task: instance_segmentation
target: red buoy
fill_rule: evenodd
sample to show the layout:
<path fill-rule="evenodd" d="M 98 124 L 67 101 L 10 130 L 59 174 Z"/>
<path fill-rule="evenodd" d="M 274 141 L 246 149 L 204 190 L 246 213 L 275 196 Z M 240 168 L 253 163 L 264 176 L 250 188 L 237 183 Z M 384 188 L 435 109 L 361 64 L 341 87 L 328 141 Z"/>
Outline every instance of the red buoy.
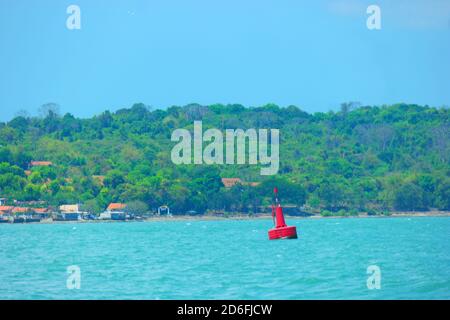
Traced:
<path fill-rule="evenodd" d="M 275 202 L 272 206 L 272 216 L 274 220 L 275 227 L 268 231 L 269 240 L 282 239 L 296 239 L 297 235 L 296 226 L 288 226 L 286 225 L 281 205 L 278 199 L 278 189 L 274 187 Z"/>

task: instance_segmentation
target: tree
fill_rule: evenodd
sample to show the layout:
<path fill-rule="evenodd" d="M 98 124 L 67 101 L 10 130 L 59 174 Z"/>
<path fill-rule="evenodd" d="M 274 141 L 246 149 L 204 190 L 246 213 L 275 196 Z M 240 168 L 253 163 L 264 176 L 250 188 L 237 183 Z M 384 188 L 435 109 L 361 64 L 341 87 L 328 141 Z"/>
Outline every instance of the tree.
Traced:
<path fill-rule="evenodd" d="M 396 190 L 394 204 L 395 209 L 405 211 L 409 211 L 424 210 L 424 194 L 422 188 L 412 183 L 406 183 Z"/>
<path fill-rule="evenodd" d="M 290 181 L 284 177 L 271 177 L 262 182 L 260 186 L 258 187 L 260 195 L 266 197 L 272 197 L 274 187 L 277 187 L 279 191 L 279 196 L 282 201 L 286 203 L 294 204 L 298 206 L 302 206 L 306 201 L 306 191 L 304 187 L 300 184 L 296 183 Z"/>
<path fill-rule="evenodd" d="M 450 179 L 445 179 L 439 186 L 437 190 L 437 202 L 439 209 L 444 210 L 450 210 Z"/>
<path fill-rule="evenodd" d="M 103 209 L 95 199 L 91 199 L 84 202 L 81 207 L 81 210 L 84 211 L 89 212 L 87 213 L 97 214 L 101 213 L 103 210 Z"/>
<path fill-rule="evenodd" d="M 30 199 L 45 200 L 50 204 L 95 201 L 103 209 L 111 202 L 143 201 L 152 209 L 168 204 L 174 213 L 185 213 L 191 209 L 200 213 L 210 210 L 225 212 L 253 212 L 260 207 L 270 205 L 274 186 L 278 187 L 283 204 L 303 205 L 307 196 L 310 205 L 318 209 L 340 210 L 344 209 L 348 212 L 352 209 L 379 212 L 396 208 L 414 209 L 432 207 L 449 210 L 448 199 L 450 110 L 415 105 L 369 106 L 355 109 L 355 104 L 346 103 L 341 112 L 307 114 L 294 106 L 283 108 L 272 104 L 247 108 L 239 104 L 203 106 L 194 104 L 189 106 L 150 110 L 142 103 L 113 112 L 106 111 L 97 117 L 80 119 L 70 114 L 59 117 L 59 108 L 52 104 L 47 105 L 39 117 L 20 115 L 6 123 L 0 123 L 0 161 L 7 165 L 0 165 L 0 197 L 22 200 Z M 260 176 L 258 166 L 202 165 L 174 165 L 170 160 L 171 143 L 170 134 L 174 127 L 190 129 L 195 119 L 202 119 L 206 128 L 233 129 L 260 126 L 279 128 L 282 133 L 280 151 L 282 157 L 277 177 Z M 224 188 L 220 177 L 239 177 L 243 184 L 234 188 Z M 29 167 L 32 160 L 47 160 L 54 164 L 50 167 Z M 249 182 L 260 182 L 258 187 L 251 186 Z M 417 187 L 402 187 L 410 182 Z"/>
<path fill-rule="evenodd" d="M 191 104 L 187 105 L 183 108 L 187 119 L 190 121 L 197 120 L 202 120 L 203 117 L 209 112 L 208 108 L 199 104 Z"/>
<path fill-rule="evenodd" d="M 21 109 L 15 113 L 15 117 L 24 118 L 26 119 L 30 117 L 30 115 L 28 111 L 24 109 Z"/>
<path fill-rule="evenodd" d="M 4 162 L 5 163 L 11 163 L 13 158 L 12 152 L 11 152 L 9 148 L 5 147 L 0 147 L 0 163 Z"/>
<path fill-rule="evenodd" d="M 357 134 L 357 138 L 361 143 L 380 151 L 380 152 L 384 152 L 392 141 L 395 136 L 395 132 L 394 128 L 390 125 L 386 124 L 365 124 L 363 125 L 358 125 L 354 128 Z"/>
<path fill-rule="evenodd" d="M 59 117 L 60 107 L 57 103 L 51 102 L 48 103 L 46 103 L 40 106 L 38 110 L 38 114 L 43 118 L 49 117 L 53 118 L 54 117 Z"/>
<path fill-rule="evenodd" d="M 345 197 L 344 190 L 344 186 L 341 184 L 336 183 L 338 182 L 332 182 L 326 181 L 321 184 L 318 190 L 318 194 L 319 198 L 323 201 L 325 207 L 330 210 L 335 211 L 344 206 L 344 202 Z"/>
<path fill-rule="evenodd" d="M 106 110 L 108 111 L 103 112 L 99 117 L 98 115 L 98 120 L 100 124 L 101 128 L 106 128 L 111 126 L 113 122 L 113 116 L 112 116 L 110 111 Z"/>
<path fill-rule="evenodd" d="M 357 108 L 361 105 L 359 102 L 349 101 L 351 102 L 347 102 L 341 103 L 341 113 L 345 116 L 351 111 Z"/>
<path fill-rule="evenodd" d="M 18 132 L 13 128 L 9 126 L 4 126 L 6 127 L 0 128 L 0 143 L 2 143 L 13 144 L 19 137 Z"/>
<path fill-rule="evenodd" d="M 119 185 L 125 182 L 124 174 L 120 171 L 116 169 L 112 170 L 110 170 L 107 174 L 104 180 L 104 184 L 109 187 L 114 188 L 115 188 Z"/>
<path fill-rule="evenodd" d="M 126 203 L 125 212 L 126 212 L 133 215 L 142 215 L 148 212 L 148 207 L 146 203 L 138 200 L 134 200 L 136 201 L 133 201 Z"/>
<path fill-rule="evenodd" d="M 444 162 L 448 161 L 450 157 L 450 124 L 443 124 L 439 126 L 430 129 L 433 143 L 433 148 L 438 152 L 440 160 Z"/>
<path fill-rule="evenodd" d="M 9 122 L 8 125 L 13 128 L 21 132 L 25 132 L 26 131 L 29 124 L 29 121 L 27 117 L 19 116 L 17 116 Z"/>
<path fill-rule="evenodd" d="M 52 133 L 58 130 L 60 126 L 59 125 L 59 105 L 55 103 L 46 103 L 39 108 L 38 112 L 43 119 L 42 122 L 42 126 L 44 130 L 48 133 Z"/>
<path fill-rule="evenodd" d="M 24 189 L 24 196 L 23 200 L 31 201 L 32 200 L 36 201 L 40 200 L 41 196 L 40 187 L 39 185 L 31 184 L 30 183 L 26 185 Z"/>

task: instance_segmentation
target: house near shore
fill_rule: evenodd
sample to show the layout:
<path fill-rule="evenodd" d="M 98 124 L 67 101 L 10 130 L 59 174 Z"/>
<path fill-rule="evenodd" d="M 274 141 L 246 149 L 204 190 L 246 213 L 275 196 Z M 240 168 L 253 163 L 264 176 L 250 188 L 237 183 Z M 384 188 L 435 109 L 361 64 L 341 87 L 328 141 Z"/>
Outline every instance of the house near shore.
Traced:
<path fill-rule="evenodd" d="M 29 221 L 32 222 L 37 222 L 41 220 L 39 218 L 35 219 L 32 214 L 30 208 L 26 207 L 14 207 L 12 210 L 12 214 L 13 220 L 12 218 L 13 223 L 24 223 Z"/>
<path fill-rule="evenodd" d="M 42 219 L 48 218 L 49 216 L 49 209 L 47 208 L 31 208 L 31 212 L 33 212 L 33 215 L 38 217 Z"/>
<path fill-rule="evenodd" d="M 117 211 L 122 211 L 126 208 L 126 204 L 122 203 L 110 203 L 107 208 L 106 211 L 112 212 Z"/>
<path fill-rule="evenodd" d="M 126 204 L 122 203 L 110 203 L 106 209 L 105 212 L 101 213 L 99 218 L 102 219 L 123 220 L 127 219 L 126 218 L 126 211 L 125 213 Z"/>
<path fill-rule="evenodd" d="M 31 213 L 30 208 L 26 207 L 15 207 L 12 209 L 12 213 L 16 215 L 20 215 L 20 214 L 24 215 L 30 213 Z"/>
<path fill-rule="evenodd" d="M 7 198 L 0 198 L 0 206 L 2 206 L 6 204 Z"/>
<path fill-rule="evenodd" d="M 80 212 L 80 209 L 78 204 L 72 204 L 70 205 L 60 205 L 59 207 L 59 211 L 62 213 L 73 213 Z"/>
<path fill-rule="evenodd" d="M 8 222 L 12 215 L 12 211 L 14 207 L 12 206 L 7 206 L 1 205 L 0 208 L 0 222 Z"/>
<path fill-rule="evenodd" d="M 0 205 L 0 211 L 4 213 L 5 214 L 11 214 L 13 209 L 14 209 L 14 206 L 12 206 Z"/>
<path fill-rule="evenodd" d="M 1 222 L 6 222 L 7 219 L 15 223 L 26 222 L 38 222 L 42 219 L 48 218 L 49 214 L 48 212 L 48 208 L 35 208 L 15 206 L 0 206 L 0 218 Z"/>
<path fill-rule="evenodd" d="M 59 208 L 60 214 L 57 215 L 57 219 L 55 220 L 64 221 L 72 221 L 81 220 L 82 216 L 85 212 L 82 212 L 78 204 L 71 204 L 69 205 L 63 205 L 59 206 Z"/>
<path fill-rule="evenodd" d="M 113 220 L 125 220 L 126 218 L 125 207 L 126 209 L 126 204 L 122 203 L 110 203 L 108 206 L 106 211 L 110 213 L 112 221 Z"/>

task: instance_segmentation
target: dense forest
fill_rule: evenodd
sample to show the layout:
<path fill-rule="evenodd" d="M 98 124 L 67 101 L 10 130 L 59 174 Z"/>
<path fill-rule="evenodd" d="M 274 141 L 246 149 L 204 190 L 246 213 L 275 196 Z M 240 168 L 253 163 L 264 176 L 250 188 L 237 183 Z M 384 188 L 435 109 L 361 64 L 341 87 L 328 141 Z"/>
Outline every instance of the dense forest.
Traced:
<path fill-rule="evenodd" d="M 113 112 L 106 111 L 90 119 L 79 119 L 70 114 L 60 115 L 56 104 L 47 104 L 41 107 L 40 116 L 32 117 L 22 113 L 7 123 L 0 123 L 0 196 L 12 201 L 40 201 L 41 205 L 55 206 L 60 204 L 81 203 L 91 212 L 100 212 L 111 202 L 121 202 L 145 205 L 151 211 L 161 205 L 168 205 L 173 213 L 239 212 L 252 214 L 270 202 L 272 187 L 278 186 L 283 201 L 323 215 L 335 214 L 344 215 L 366 212 L 370 214 L 388 214 L 393 211 L 421 211 L 433 209 L 450 210 L 450 109 L 402 104 L 387 106 L 359 106 L 346 102 L 338 112 L 309 114 L 294 106 L 283 108 L 273 104 L 249 108 L 237 104 L 229 105 L 218 104 L 206 106 L 195 104 L 153 110 L 142 103 Z M 276 128 L 280 130 L 280 168 L 276 176 L 261 176 L 258 165 L 174 165 L 170 159 L 171 148 L 177 143 L 171 142 L 171 133 L 178 128 L 192 129 L 194 120 L 202 120 L 204 128 L 232 129 L 263 128 Z M 244 182 L 226 189 L 221 178 L 239 178 Z M 51 166 L 30 166 L 31 161 L 51 161 Z"/>

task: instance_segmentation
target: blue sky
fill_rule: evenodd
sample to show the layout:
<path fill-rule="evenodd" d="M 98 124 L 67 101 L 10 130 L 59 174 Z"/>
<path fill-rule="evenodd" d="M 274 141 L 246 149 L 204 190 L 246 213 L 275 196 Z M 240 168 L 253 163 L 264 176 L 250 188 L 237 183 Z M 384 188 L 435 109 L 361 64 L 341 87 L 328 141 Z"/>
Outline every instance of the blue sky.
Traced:
<path fill-rule="evenodd" d="M 248 0 L 178 0 L 145 1 L 77 0 L 67 1 L 45 0 L 40 1 L 0 0 L 0 121 L 10 120 L 19 110 L 26 110 L 33 116 L 39 106 L 47 102 L 58 102 L 62 113 L 69 112 L 80 117 L 88 117 L 108 109 L 113 110 L 140 102 L 159 108 L 196 102 L 201 104 L 222 103 L 240 103 L 250 107 L 272 102 L 284 106 L 294 104 L 309 112 L 336 110 L 342 101 L 359 101 L 364 104 L 388 104 L 402 102 L 425 104 L 435 106 L 450 105 L 450 0 L 371 1 L 343 0 L 328 1 Z M 371 31 L 366 28 L 366 9 L 369 4 L 380 5 L 382 17 L 382 30 Z M 72 3 L 81 8 L 81 30 L 66 29 L 67 8 Z"/>

